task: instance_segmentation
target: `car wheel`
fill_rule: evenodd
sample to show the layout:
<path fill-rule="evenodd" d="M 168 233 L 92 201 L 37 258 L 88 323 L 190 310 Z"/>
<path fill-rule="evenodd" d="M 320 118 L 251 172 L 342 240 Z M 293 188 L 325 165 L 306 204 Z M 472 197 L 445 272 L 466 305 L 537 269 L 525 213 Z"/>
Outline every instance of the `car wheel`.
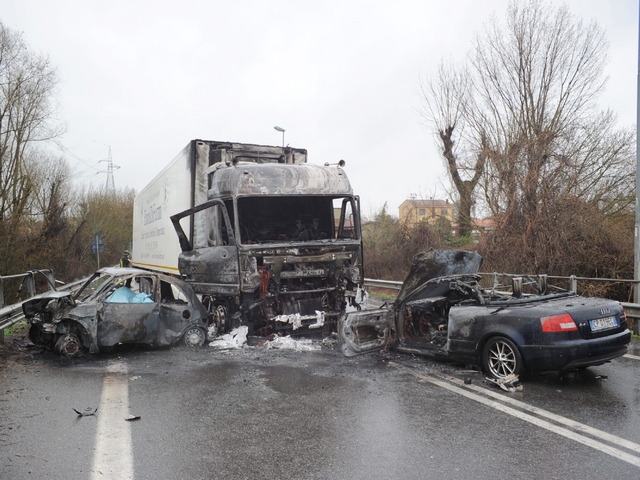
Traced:
<path fill-rule="evenodd" d="M 510 340 L 504 337 L 493 337 L 484 345 L 482 360 L 485 371 L 491 376 L 498 379 L 504 378 L 513 375 L 520 375 L 524 366 L 522 358 L 516 345 Z"/>
<path fill-rule="evenodd" d="M 199 347 L 204 345 L 206 338 L 206 334 L 202 328 L 196 327 L 192 327 L 187 330 L 184 335 L 184 341 L 185 345 L 192 347 Z"/>
<path fill-rule="evenodd" d="M 38 324 L 32 324 L 30 327 L 29 332 L 28 334 L 29 338 L 34 345 L 40 345 L 42 344 L 41 333 L 41 326 Z"/>
<path fill-rule="evenodd" d="M 55 345 L 55 350 L 59 355 L 66 356 L 74 356 L 79 352 L 80 348 L 80 342 L 77 336 L 73 333 L 69 333 L 61 336 L 58 340 Z"/>

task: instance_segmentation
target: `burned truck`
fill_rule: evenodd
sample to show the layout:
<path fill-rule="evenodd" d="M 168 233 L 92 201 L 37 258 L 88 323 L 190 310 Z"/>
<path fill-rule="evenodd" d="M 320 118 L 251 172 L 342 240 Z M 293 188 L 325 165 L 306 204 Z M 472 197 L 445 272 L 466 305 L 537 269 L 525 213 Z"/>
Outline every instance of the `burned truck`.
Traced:
<path fill-rule="evenodd" d="M 211 314 L 212 331 L 223 332 L 240 325 L 247 325 L 254 334 L 264 335 L 285 330 L 298 333 L 335 330 L 339 319 L 346 311 L 359 309 L 365 300 L 359 198 L 354 195 L 342 161 L 335 164 L 314 165 L 307 163 L 307 152 L 303 149 L 195 140 L 151 183 L 136 199 L 134 218 L 145 227 L 134 229 L 133 262 L 135 266 L 179 273 L 194 289 Z M 189 193 L 189 197 L 171 201 L 180 191 Z M 168 236 L 167 215 L 176 234 Z M 177 267 L 170 263 L 175 258 Z"/>

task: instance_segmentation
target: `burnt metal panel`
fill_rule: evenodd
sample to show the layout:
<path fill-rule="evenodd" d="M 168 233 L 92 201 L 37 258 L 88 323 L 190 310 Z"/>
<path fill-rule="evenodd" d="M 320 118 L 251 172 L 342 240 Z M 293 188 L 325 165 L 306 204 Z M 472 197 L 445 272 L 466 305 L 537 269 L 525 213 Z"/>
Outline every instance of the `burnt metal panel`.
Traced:
<path fill-rule="evenodd" d="M 227 246 L 221 246 L 219 247 L 209 247 L 183 252 L 179 257 L 179 268 L 181 272 L 189 282 L 205 282 L 221 284 L 235 285 L 239 285 L 239 272 L 237 251 L 237 247 Z"/>
<path fill-rule="evenodd" d="M 475 252 L 458 250 L 428 250 L 430 251 L 417 253 L 413 258 L 410 272 L 404 282 L 396 300 L 396 304 L 399 305 L 410 296 L 414 294 L 415 290 L 425 284 L 429 281 L 441 277 L 446 277 L 454 275 L 473 274 L 478 271 L 482 263 L 482 257 Z M 440 293 L 431 293 L 431 295 L 437 295 Z"/>
<path fill-rule="evenodd" d="M 271 195 L 329 195 L 340 196 L 353 194 L 349 180 L 341 168 L 333 167 L 324 167 L 306 164 L 301 165 L 275 164 L 260 165 L 252 164 L 239 164 L 235 166 L 222 167 L 215 170 L 208 195 L 209 199 L 231 196 L 244 195 L 250 196 Z"/>
<path fill-rule="evenodd" d="M 158 305 L 153 303 L 126 304 L 104 303 L 98 313 L 98 346 L 113 346 L 119 343 L 132 343 L 153 344 L 158 331 Z"/>

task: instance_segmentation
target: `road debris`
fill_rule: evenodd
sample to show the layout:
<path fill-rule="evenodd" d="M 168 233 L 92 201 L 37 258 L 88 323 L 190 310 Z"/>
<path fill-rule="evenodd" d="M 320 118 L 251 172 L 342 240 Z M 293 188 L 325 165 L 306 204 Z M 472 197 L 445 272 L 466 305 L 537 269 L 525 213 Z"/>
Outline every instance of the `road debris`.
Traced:
<path fill-rule="evenodd" d="M 210 342 L 209 346 L 219 349 L 238 349 L 247 343 L 248 326 L 241 326 L 234 329 L 227 334 L 221 336 Z"/>
<path fill-rule="evenodd" d="M 30 345 L 26 342 L 20 339 L 16 338 L 14 338 L 13 341 L 14 345 L 15 345 L 21 348 L 28 348 Z"/>
<path fill-rule="evenodd" d="M 294 339 L 289 336 L 281 337 L 277 336 L 263 344 L 268 349 L 294 350 L 300 352 L 318 351 L 321 350 L 321 346 L 313 343 L 313 341 L 309 339 Z"/>
<path fill-rule="evenodd" d="M 486 378 L 488 381 L 497 385 L 502 389 L 508 392 L 522 391 L 523 387 L 520 382 L 518 376 L 514 374 L 498 379 L 489 377 Z"/>
<path fill-rule="evenodd" d="M 142 417 L 138 415 L 128 415 L 123 419 L 126 421 L 135 421 L 140 419 Z"/>
<path fill-rule="evenodd" d="M 81 411 L 77 410 L 74 408 L 72 408 L 73 411 L 78 414 L 78 416 L 84 417 L 85 416 L 92 416 L 96 413 L 98 408 L 88 407 Z"/>

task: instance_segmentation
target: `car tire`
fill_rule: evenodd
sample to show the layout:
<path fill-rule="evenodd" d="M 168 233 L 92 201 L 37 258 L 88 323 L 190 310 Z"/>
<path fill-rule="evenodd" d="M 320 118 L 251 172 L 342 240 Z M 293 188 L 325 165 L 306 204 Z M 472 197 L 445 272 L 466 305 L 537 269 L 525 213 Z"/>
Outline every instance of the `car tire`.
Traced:
<path fill-rule="evenodd" d="M 59 355 L 69 357 L 74 356 L 78 354 L 80 350 L 80 342 L 77 336 L 73 333 L 69 333 L 61 336 L 58 340 L 55 345 L 55 350 Z"/>
<path fill-rule="evenodd" d="M 28 335 L 29 338 L 34 345 L 42 345 L 41 329 L 41 325 L 39 324 L 32 324 L 30 327 Z"/>
<path fill-rule="evenodd" d="M 511 375 L 520 375 L 524 369 L 524 363 L 518 348 L 512 341 L 505 337 L 497 336 L 489 339 L 484 346 L 482 356 L 482 361 L 485 372 L 492 377 L 498 379 L 506 378 Z"/>
<path fill-rule="evenodd" d="M 199 347 L 203 346 L 206 340 L 206 332 L 202 329 L 198 327 L 191 327 L 185 332 L 183 337 L 185 345 L 192 347 Z"/>

